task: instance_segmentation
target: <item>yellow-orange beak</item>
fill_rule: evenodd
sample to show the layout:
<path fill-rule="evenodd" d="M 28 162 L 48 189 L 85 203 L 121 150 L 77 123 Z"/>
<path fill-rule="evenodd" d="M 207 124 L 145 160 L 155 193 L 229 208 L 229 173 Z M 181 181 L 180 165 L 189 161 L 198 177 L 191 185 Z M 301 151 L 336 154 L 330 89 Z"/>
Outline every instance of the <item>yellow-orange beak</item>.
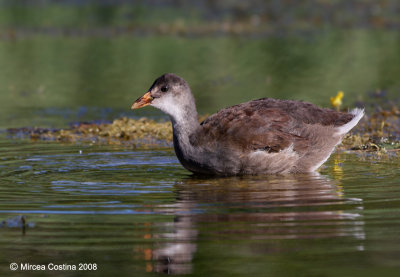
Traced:
<path fill-rule="evenodd" d="M 153 99 L 150 94 L 150 90 L 149 92 L 145 93 L 142 97 L 138 98 L 133 104 L 131 108 L 132 110 L 135 109 L 141 108 L 146 106 L 150 104 Z"/>

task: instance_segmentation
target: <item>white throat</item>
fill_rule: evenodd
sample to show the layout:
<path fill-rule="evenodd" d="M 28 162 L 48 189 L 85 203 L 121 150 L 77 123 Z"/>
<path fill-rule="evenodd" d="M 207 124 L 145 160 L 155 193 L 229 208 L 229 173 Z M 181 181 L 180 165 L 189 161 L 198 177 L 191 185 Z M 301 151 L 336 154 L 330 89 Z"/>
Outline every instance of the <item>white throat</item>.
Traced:
<path fill-rule="evenodd" d="M 172 95 L 166 95 L 162 98 L 157 98 L 152 101 L 151 106 L 155 107 L 159 109 L 165 113 L 170 116 L 173 121 L 180 122 L 184 121 L 184 118 L 183 111 L 178 105 L 176 102 L 176 99 L 173 98 Z"/>

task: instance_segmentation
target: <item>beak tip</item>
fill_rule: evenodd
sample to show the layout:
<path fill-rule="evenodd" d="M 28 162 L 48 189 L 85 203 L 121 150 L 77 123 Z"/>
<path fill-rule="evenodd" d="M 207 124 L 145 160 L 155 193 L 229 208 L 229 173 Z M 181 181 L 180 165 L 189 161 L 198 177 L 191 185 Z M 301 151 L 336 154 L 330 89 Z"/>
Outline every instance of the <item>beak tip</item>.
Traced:
<path fill-rule="evenodd" d="M 147 92 L 147 93 L 138 99 L 132 104 L 131 109 L 134 110 L 151 104 L 151 102 L 153 99 L 150 94 L 150 92 Z"/>

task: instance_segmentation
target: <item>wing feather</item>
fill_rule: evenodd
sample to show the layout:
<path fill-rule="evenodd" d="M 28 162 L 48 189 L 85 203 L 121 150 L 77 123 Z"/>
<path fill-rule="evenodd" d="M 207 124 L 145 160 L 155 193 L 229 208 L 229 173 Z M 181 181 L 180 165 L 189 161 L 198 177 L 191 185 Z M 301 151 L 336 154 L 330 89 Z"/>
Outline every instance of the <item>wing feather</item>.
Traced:
<path fill-rule="evenodd" d="M 295 131 L 300 130 L 305 125 L 316 124 L 338 126 L 345 124 L 352 119 L 353 115 L 349 114 L 341 113 L 328 109 L 320 108 L 310 103 L 267 98 L 263 98 L 227 108 L 222 110 L 203 121 L 199 130 L 202 133 L 193 134 L 190 140 L 194 145 L 219 143 L 223 142 L 228 147 L 233 147 L 233 149 L 250 150 L 263 150 L 269 152 L 279 152 L 293 144 L 294 151 L 303 149 L 309 146 L 308 138 Z"/>

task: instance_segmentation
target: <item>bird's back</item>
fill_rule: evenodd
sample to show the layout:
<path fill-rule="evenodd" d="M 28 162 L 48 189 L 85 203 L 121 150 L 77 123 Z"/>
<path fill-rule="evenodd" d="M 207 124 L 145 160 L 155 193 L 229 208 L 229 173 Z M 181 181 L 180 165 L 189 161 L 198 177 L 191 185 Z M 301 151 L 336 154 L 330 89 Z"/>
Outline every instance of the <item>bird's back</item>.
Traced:
<path fill-rule="evenodd" d="M 287 115 L 300 122 L 308 124 L 316 124 L 338 126 L 344 125 L 352 119 L 354 115 L 348 113 L 338 112 L 331 109 L 321 108 L 313 104 L 307 102 L 290 100 L 284 100 L 269 98 L 263 98 L 240 104 L 225 108 L 207 118 L 201 123 L 202 125 L 213 124 L 213 125 L 225 118 L 230 119 L 240 116 L 251 117 L 263 116 L 262 117 L 274 116 L 271 113 L 272 110 L 278 111 L 283 114 Z"/>
<path fill-rule="evenodd" d="M 222 164 L 234 163 L 236 170 L 248 174 L 313 171 L 323 163 L 342 139 L 343 135 L 338 133 L 339 128 L 349 123 L 356 116 L 351 113 L 343 113 L 328 109 L 320 108 L 310 103 L 297 101 L 270 99 L 272 98 L 262 98 L 223 109 L 203 121 L 198 132 L 190 138 L 193 145 L 206 149 L 210 156 L 218 156 L 215 167 Z M 242 159 L 241 163 L 237 163 L 236 159 Z"/>

